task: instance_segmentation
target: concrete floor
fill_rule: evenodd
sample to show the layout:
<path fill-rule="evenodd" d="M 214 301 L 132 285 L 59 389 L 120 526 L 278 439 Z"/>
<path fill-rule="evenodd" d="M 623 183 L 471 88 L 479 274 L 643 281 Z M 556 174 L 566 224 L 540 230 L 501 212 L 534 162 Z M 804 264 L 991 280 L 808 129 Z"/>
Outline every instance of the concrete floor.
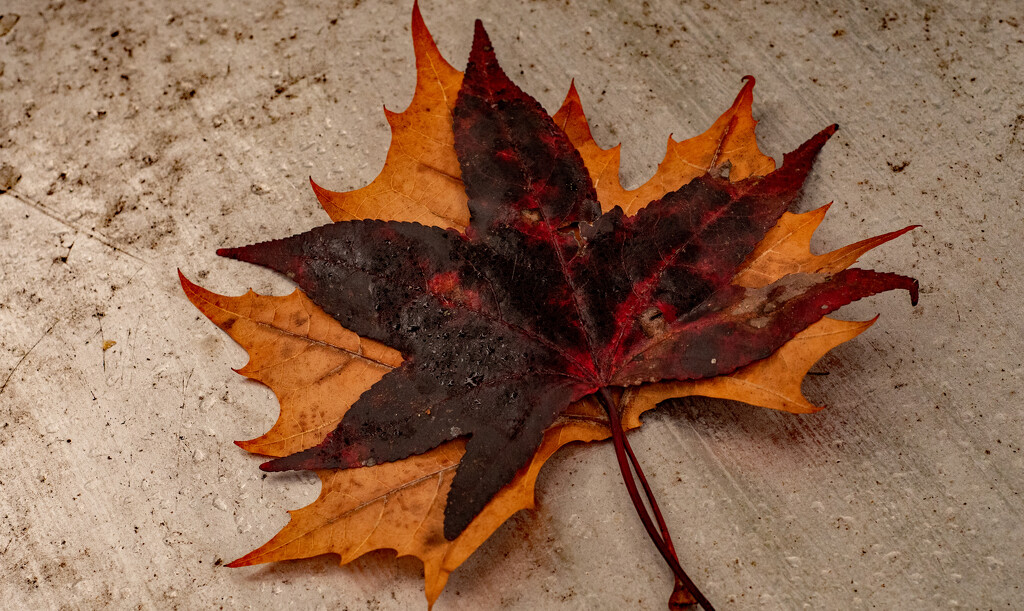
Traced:
<path fill-rule="evenodd" d="M 255 459 L 230 443 L 264 432 L 276 417 L 277 405 L 269 391 L 230 372 L 245 362 L 244 352 L 189 305 L 177 283 L 175 267 L 219 293 L 287 292 L 288 283 L 263 270 L 215 257 L 215 248 L 292 234 L 326 222 L 306 182 L 308 176 L 333 189 L 357 188 L 377 175 L 389 142 L 381 106 L 404 108 L 414 85 L 408 2 L 7 0 L 0 38 L 0 163 L 7 164 L 0 204 L 0 586 L 5 608 L 274 608 L 385 609 L 423 606 L 419 563 L 378 552 L 340 569 L 331 556 L 244 570 L 219 566 L 263 543 L 318 492 L 314 478 L 292 474 L 262 478 Z M 1021 398 L 1024 238 L 1024 24 L 1019 3 L 827 2 L 719 3 L 621 0 L 509 4 L 424 0 L 422 13 L 450 61 L 463 67 L 476 16 L 488 25 L 500 58 L 520 85 L 554 110 L 574 76 L 600 143 L 624 142 L 624 182 L 636 186 L 654 171 L 668 134 L 696 135 L 729 105 L 745 73 L 758 76 L 755 109 L 764 150 L 778 157 L 829 122 L 843 127 L 822 154 L 800 206 L 805 210 L 836 201 L 815 242 L 824 250 L 916 222 L 924 227 L 868 256 L 865 263 L 921 279 L 921 304 L 911 309 L 904 294 L 886 294 L 846 308 L 850 318 L 883 317 L 869 332 L 828 354 L 804 386 L 811 398 L 830 407 L 817 415 L 797 416 L 722 401 L 690 400 L 661 408 L 633 438 L 672 527 L 683 563 L 719 609 L 1024 609 L 1024 417 Z M 671 581 L 628 502 L 608 444 L 563 450 L 540 477 L 538 511 L 519 513 L 454 575 L 437 609 L 664 608 Z"/>

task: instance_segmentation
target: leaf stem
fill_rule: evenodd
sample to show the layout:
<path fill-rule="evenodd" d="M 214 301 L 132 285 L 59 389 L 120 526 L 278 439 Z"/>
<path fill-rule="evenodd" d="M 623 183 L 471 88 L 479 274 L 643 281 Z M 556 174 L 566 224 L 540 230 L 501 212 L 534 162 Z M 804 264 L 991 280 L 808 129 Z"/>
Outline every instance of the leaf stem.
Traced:
<path fill-rule="evenodd" d="M 714 607 L 699 590 L 680 565 L 665 522 L 648 482 L 625 436 L 616 401 L 607 388 L 601 388 L 596 397 L 609 415 L 611 433 L 616 456 L 622 476 L 631 500 L 649 536 L 675 576 L 677 581 L 683 585 L 705 611 L 714 611 Z M 650 513 L 645 505 L 636 484 L 638 478 L 651 508 Z M 656 519 L 650 516 L 652 511 Z"/>
<path fill-rule="evenodd" d="M 674 548 L 669 530 L 658 505 L 655 497 L 632 449 L 627 436 L 623 434 L 623 445 L 632 466 L 633 471 L 635 472 L 656 520 L 667 550 L 678 562 L 678 556 Z M 680 608 L 684 605 L 694 604 L 696 601 L 680 579 L 676 577 L 674 590 L 669 602 L 669 609 L 675 609 Z"/>

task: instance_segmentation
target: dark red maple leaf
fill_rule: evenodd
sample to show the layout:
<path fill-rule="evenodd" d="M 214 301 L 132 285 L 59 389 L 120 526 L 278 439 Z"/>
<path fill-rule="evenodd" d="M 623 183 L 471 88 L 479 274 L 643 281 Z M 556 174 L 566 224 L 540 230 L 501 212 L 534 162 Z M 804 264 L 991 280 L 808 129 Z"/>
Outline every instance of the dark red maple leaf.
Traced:
<path fill-rule="evenodd" d="M 792 274 L 762 289 L 749 289 L 731 284 L 740 265 L 797 196 L 816 154 L 837 128 L 830 125 L 784 158 L 782 167 L 766 176 L 735 182 L 708 174 L 627 217 L 618 207 L 603 215 L 581 156 L 540 105 L 502 72 L 482 24 L 477 22 L 473 47 L 454 113 L 455 144 L 472 214 L 466 233 L 409 223 L 364 220 L 333 223 L 293 237 L 217 252 L 286 273 L 321 307 L 348 329 L 401 350 L 405 362 L 361 396 L 321 445 L 263 464 L 263 470 L 352 468 L 401 459 L 427 451 L 453 438 L 468 437 L 467 449 L 452 484 L 445 510 L 444 537 L 453 540 L 534 453 L 546 428 L 573 402 L 598 392 L 614 423 L 617 419 L 606 390 L 660 380 L 690 380 L 721 375 L 768 356 L 808 325 L 849 302 L 889 289 L 907 289 L 916 304 L 917 281 L 903 276 L 853 268 L 833 274 Z"/>

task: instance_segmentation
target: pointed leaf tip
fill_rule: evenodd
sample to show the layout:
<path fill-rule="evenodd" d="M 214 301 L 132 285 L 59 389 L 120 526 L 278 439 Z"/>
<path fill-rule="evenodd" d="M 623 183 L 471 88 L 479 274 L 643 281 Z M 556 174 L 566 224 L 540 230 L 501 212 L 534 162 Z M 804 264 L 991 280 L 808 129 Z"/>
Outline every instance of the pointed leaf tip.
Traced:
<path fill-rule="evenodd" d="M 454 70 L 441 54 L 431 33 L 426 25 L 419 8 L 418 3 L 414 3 L 412 14 L 410 30 L 412 37 L 416 63 L 418 68 L 425 64 L 441 64 L 447 70 Z"/>
<path fill-rule="evenodd" d="M 324 445 L 331 441 L 331 436 L 329 436 L 320 446 L 316 446 L 291 454 L 275 458 L 261 464 L 259 468 L 265 472 L 276 472 L 300 470 L 337 469 L 348 469 L 366 466 L 367 455 L 363 447 L 353 443 L 348 447 L 339 451 Z M 327 452 L 322 449 L 328 447 Z"/>
<path fill-rule="evenodd" d="M 793 151 L 785 154 L 783 158 L 783 166 L 776 173 L 794 172 L 798 174 L 806 175 L 811 165 L 825 144 L 838 129 L 838 124 L 832 124 L 817 133 Z"/>
<path fill-rule="evenodd" d="M 420 40 L 425 35 L 427 39 L 432 40 L 424 22 L 418 3 L 418 0 L 415 0 L 412 8 L 411 25 L 411 31 L 413 35 L 414 43 Z"/>
<path fill-rule="evenodd" d="M 581 102 L 577 88 L 575 86 L 575 78 L 571 79 L 571 80 L 569 89 L 564 100 L 563 105 L 567 104 L 570 102 L 574 102 L 579 105 Z"/>
<path fill-rule="evenodd" d="M 342 220 L 344 218 L 336 212 L 332 215 L 336 205 L 331 198 L 339 194 L 322 187 L 318 184 L 310 176 L 309 180 L 311 187 L 318 202 L 331 218 L 334 221 Z"/>
<path fill-rule="evenodd" d="M 737 107 L 744 101 L 752 105 L 753 97 L 752 91 L 756 83 L 756 79 L 751 75 L 746 75 L 741 78 L 741 80 L 744 84 L 734 100 L 733 107 Z"/>
<path fill-rule="evenodd" d="M 283 239 L 238 247 L 222 248 L 216 250 L 216 255 L 227 258 L 252 263 L 273 269 L 274 262 L 280 260 L 287 255 L 287 243 Z"/>
<path fill-rule="evenodd" d="M 310 451 L 309 449 L 277 458 L 261 463 L 259 467 L 261 471 L 268 472 L 279 472 L 297 470 L 304 470 L 308 468 L 304 465 L 309 457 Z"/>
<path fill-rule="evenodd" d="M 482 59 L 488 63 L 496 63 L 496 59 L 494 55 L 494 50 L 488 34 L 481 20 L 477 19 L 475 23 L 474 37 L 470 57 L 470 64 L 476 63 Z"/>
<path fill-rule="evenodd" d="M 315 182 L 311 175 L 309 181 L 311 188 L 318 199 L 322 201 L 322 196 L 326 194 L 327 190 L 322 187 Z"/>
<path fill-rule="evenodd" d="M 211 293 L 202 287 L 190 280 L 178 269 L 177 271 L 180 284 L 188 299 L 195 304 L 195 297 L 203 295 L 203 294 L 210 295 Z"/>

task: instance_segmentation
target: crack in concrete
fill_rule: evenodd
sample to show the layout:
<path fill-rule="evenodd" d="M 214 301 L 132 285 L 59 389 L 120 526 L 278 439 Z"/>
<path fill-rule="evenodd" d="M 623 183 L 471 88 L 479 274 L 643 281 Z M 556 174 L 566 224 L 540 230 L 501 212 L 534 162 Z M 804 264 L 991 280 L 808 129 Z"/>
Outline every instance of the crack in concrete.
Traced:
<path fill-rule="evenodd" d="M 95 240 L 113 250 L 129 257 L 146 265 L 151 265 L 151 263 L 139 255 L 132 252 L 126 247 L 118 245 L 110 238 L 99 232 L 78 225 L 64 218 L 60 214 L 22 192 L 12 188 L 5 193 L 12 195 L 17 200 L 56 221 L 75 231 Z"/>
<path fill-rule="evenodd" d="M 27 358 L 44 338 L 49 335 L 52 330 L 59 321 L 54 321 L 50 326 L 25 353 L 18 361 L 12 369 L 0 387 L 0 394 L 3 393 L 14 374 L 20 366 Z"/>

